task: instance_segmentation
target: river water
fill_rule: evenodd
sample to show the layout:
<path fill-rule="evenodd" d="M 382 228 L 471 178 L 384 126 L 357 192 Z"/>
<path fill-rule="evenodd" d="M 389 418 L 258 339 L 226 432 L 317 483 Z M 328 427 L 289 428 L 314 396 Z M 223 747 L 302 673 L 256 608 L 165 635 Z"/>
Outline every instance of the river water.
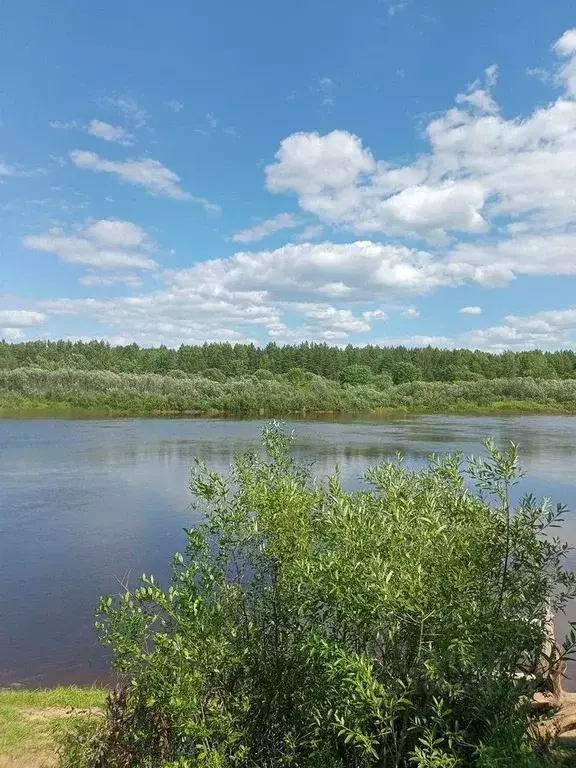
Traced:
<path fill-rule="evenodd" d="M 100 595 L 118 593 L 126 579 L 133 587 L 142 571 L 165 577 L 172 554 L 183 547 L 183 527 L 195 524 L 188 487 L 190 466 L 196 456 L 205 459 L 214 469 L 225 470 L 236 453 L 257 449 L 263 420 L 157 419 L 72 420 L 35 418 L 0 420 L 0 685 L 47 686 L 57 684 L 86 683 L 107 679 L 107 663 L 94 638 L 92 612 Z M 576 416 L 486 417 L 428 416 L 380 420 L 296 421 L 287 425 L 295 431 L 294 451 L 320 476 L 328 475 L 338 463 L 345 488 L 359 487 L 364 469 L 401 451 L 412 465 L 421 465 L 431 453 L 455 452 L 480 453 L 482 437 L 491 436 L 502 446 L 509 440 L 521 444 L 524 469 L 529 473 L 523 488 L 564 503 L 576 511 Z M 576 514 L 569 513 L 561 533 L 571 544 L 576 545 Z M 576 568 L 576 554 L 569 563 Z"/>

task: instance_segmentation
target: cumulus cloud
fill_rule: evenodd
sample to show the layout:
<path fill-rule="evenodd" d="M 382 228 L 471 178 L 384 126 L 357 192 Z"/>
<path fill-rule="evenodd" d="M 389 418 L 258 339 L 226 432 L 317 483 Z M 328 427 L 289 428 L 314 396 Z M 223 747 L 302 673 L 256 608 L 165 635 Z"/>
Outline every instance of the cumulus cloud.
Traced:
<path fill-rule="evenodd" d="M 115 161 L 106 160 L 94 152 L 79 150 L 75 150 L 70 153 L 72 161 L 78 168 L 95 171 L 115 174 L 124 182 L 144 187 L 150 194 L 171 199 L 186 201 L 192 201 L 192 196 L 180 187 L 180 177 L 173 171 L 155 159 L 143 158 L 139 160 Z"/>
<path fill-rule="evenodd" d="M 9 327 L 4 328 L 0 329 L 0 334 L 2 339 L 9 341 L 19 341 L 25 339 L 25 334 L 21 328 Z"/>
<path fill-rule="evenodd" d="M 576 30 L 567 30 L 553 47 L 558 57 L 557 79 L 564 93 L 550 104 L 538 107 L 527 117 L 503 118 L 492 94 L 498 73 L 496 65 L 487 68 L 482 77 L 456 97 L 456 106 L 429 121 L 424 131 L 430 149 L 411 163 L 402 165 L 387 159 L 377 159 L 360 138 L 344 130 L 336 130 L 324 135 L 314 132 L 292 134 L 282 141 L 273 161 L 266 169 L 266 184 L 271 193 L 295 193 L 302 210 L 315 215 L 323 222 L 359 233 L 376 233 L 427 239 L 436 244 L 457 232 L 480 235 L 493 229 L 503 217 L 538 233 L 568 227 L 576 214 Z"/>
<path fill-rule="evenodd" d="M 518 316 L 510 315 L 505 317 L 503 325 L 490 327 L 485 329 L 477 329 L 461 335 L 458 339 L 463 345 L 495 352 L 500 352 L 510 348 L 514 350 L 574 348 L 576 347 L 576 309 L 543 311 L 530 315 Z"/>
<path fill-rule="evenodd" d="M 45 314 L 37 311 L 21 310 L 0 310 L 0 326 L 14 328 L 25 328 L 33 326 L 37 326 L 43 324 L 46 318 Z"/>
<path fill-rule="evenodd" d="M 84 265 L 100 269 L 117 269 L 132 268 L 148 270 L 153 269 L 157 266 L 155 261 L 142 251 L 153 249 L 143 229 L 131 222 L 108 219 L 90 223 L 72 234 L 67 233 L 61 228 L 55 227 L 40 235 L 27 236 L 23 238 L 23 245 L 30 249 L 57 255 L 64 262 Z"/>
<path fill-rule="evenodd" d="M 481 307 L 477 306 L 466 306 L 459 309 L 457 313 L 464 315 L 470 315 L 472 316 L 477 315 L 481 315 L 482 311 Z"/>
<path fill-rule="evenodd" d="M 171 99 L 168 103 L 167 101 L 167 106 L 175 112 L 177 113 L 181 111 L 184 107 L 184 104 L 176 99 Z"/>
<path fill-rule="evenodd" d="M 142 342 L 155 343 L 196 343 L 206 339 L 225 340 L 253 339 L 256 331 L 281 343 L 307 339 L 339 343 L 370 331 L 373 325 L 387 320 L 387 313 L 374 302 L 393 297 L 403 292 L 425 292 L 442 278 L 436 276 L 434 266 L 426 254 L 395 246 L 360 242 L 350 245 L 322 244 L 288 245 L 272 251 L 240 252 L 229 258 L 200 262 L 187 269 L 167 271 L 158 276 L 165 282 L 165 287 L 150 293 L 113 299 L 63 299 L 43 303 L 41 309 L 51 314 L 72 314 L 89 316 L 104 328 L 107 336 L 122 333 Z M 135 245 L 139 234 L 128 228 L 120 233 L 110 227 L 91 223 L 90 239 Z M 91 285 L 104 283 L 91 272 L 82 282 Z M 336 305 L 343 300 L 357 302 L 357 310 Z"/>
<path fill-rule="evenodd" d="M 281 213 L 269 219 L 260 222 L 253 227 L 236 232 L 231 239 L 235 242 L 246 243 L 260 240 L 276 232 L 287 229 L 296 227 L 298 224 L 297 220 L 290 214 L 286 213 Z"/>
<path fill-rule="evenodd" d="M 568 30 L 553 46 L 558 59 L 554 78 L 563 90 L 557 98 L 524 116 L 504 117 L 492 93 L 499 73 L 494 64 L 457 96 L 455 106 L 431 118 L 423 131 L 428 150 L 410 162 L 378 157 L 358 137 L 345 130 L 295 133 L 285 138 L 265 172 L 266 187 L 274 194 L 294 194 L 308 224 L 301 233 L 291 233 L 296 243 L 199 262 L 187 269 L 155 274 L 166 286 L 149 294 L 105 300 L 58 300 L 40 310 L 89 315 L 115 336 L 131 336 L 140 341 L 173 343 L 209 339 L 273 339 L 284 341 L 306 338 L 344 342 L 370 332 L 386 313 L 380 307 L 401 312 L 405 319 L 417 319 L 419 312 L 406 304 L 435 290 L 472 283 L 488 288 L 505 286 L 519 276 L 576 275 L 576 30 Z M 100 263 L 104 254 L 112 253 L 113 269 L 130 270 L 112 275 L 116 283 L 153 264 L 144 234 L 138 228 L 115 225 L 89 222 L 79 231 L 51 230 L 31 245 L 94 268 L 83 282 L 94 285 L 111 279 Z M 472 330 L 453 338 L 441 336 L 410 336 L 411 342 L 499 349 L 573 345 L 572 309 L 523 317 L 508 316 L 499 326 Z M 177 174 L 150 158 L 114 163 L 90 152 L 75 151 L 71 157 L 79 167 L 116 174 L 121 180 L 140 185 L 155 195 L 198 202 L 208 210 L 215 205 L 182 190 Z M 236 233 L 235 242 L 251 243 L 293 222 L 288 213 Z M 356 234 L 351 243 L 311 243 L 329 226 Z M 216 116 L 206 115 L 205 129 L 222 130 Z M 126 263 L 126 257 L 146 260 L 149 266 Z M 476 308 L 462 307 L 463 315 Z"/>
<path fill-rule="evenodd" d="M 358 241 L 353 243 L 291 244 L 269 251 L 239 252 L 227 259 L 219 259 L 201 262 L 190 269 L 180 271 L 176 279 L 182 284 L 218 284 L 232 291 L 263 291 L 274 300 L 314 300 L 338 297 L 356 301 L 424 294 L 439 286 L 459 284 L 463 278 L 459 270 L 443 262 L 438 262 L 427 252 L 396 245 Z"/>
<path fill-rule="evenodd" d="M 90 238 L 105 246 L 125 248 L 131 248 L 140 246 L 146 241 L 147 237 L 143 228 L 133 222 L 114 219 L 103 219 L 90 224 L 86 227 L 85 232 Z"/>
<path fill-rule="evenodd" d="M 133 143 L 133 137 L 131 137 L 123 127 L 114 125 L 98 120 L 92 120 L 88 127 L 88 131 L 91 135 L 109 142 L 115 142 L 127 147 Z"/>
<path fill-rule="evenodd" d="M 567 348 L 576 349 L 576 309 L 540 311 L 531 315 L 516 316 L 512 315 L 506 316 L 502 325 L 468 331 L 453 337 L 439 336 L 420 336 L 398 337 L 378 340 L 379 343 L 400 344 L 407 346 L 424 346 L 428 344 L 441 347 L 478 349 L 499 354 L 507 350 L 522 351 L 535 349 L 552 350 Z"/>

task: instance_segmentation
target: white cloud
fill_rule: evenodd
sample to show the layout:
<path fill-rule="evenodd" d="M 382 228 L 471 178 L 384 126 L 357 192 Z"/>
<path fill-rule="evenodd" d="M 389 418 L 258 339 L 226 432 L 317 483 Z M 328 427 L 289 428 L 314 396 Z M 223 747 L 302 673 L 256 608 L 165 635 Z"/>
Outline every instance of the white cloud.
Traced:
<path fill-rule="evenodd" d="M 206 121 L 211 129 L 215 129 L 217 128 L 219 124 L 219 120 L 211 113 L 206 113 L 205 117 Z"/>
<path fill-rule="evenodd" d="M 271 251 L 239 252 L 229 258 L 200 262 L 189 270 L 181 270 L 176 279 L 182 283 L 219 285 L 230 291 L 263 291 L 272 301 L 291 300 L 304 301 L 338 297 L 353 301 L 387 299 L 405 295 L 422 295 L 442 285 L 456 285 L 463 281 L 460 270 L 442 262 L 436 262 L 429 253 L 401 246 L 363 241 L 345 244 L 324 243 L 320 244 L 289 244 Z"/>
<path fill-rule="evenodd" d="M 476 235 L 493 230 L 505 216 L 510 224 L 521 223 L 537 234 L 568 227 L 576 218 L 576 31 L 568 30 L 554 45 L 560 59 L 556 76 L 565 93 L 550 104 L 538 107 L 527 117 L 503 118 L 491 92 L 499 73 L 495 64 L 487 68 L 481 78 L 456 97 L 456 106 L 429 121 L 424 132 L 431 148 L 413 162 L 402 165 L 387 159 L 377 160 L 360 138 L 344 130 L 336 130 L 323 136 L 314 132 L 293 134 L 282 140 L 274 161 L 266 169 L 266 185 L 272 193 L 296 193 L 301 209 L 315 215 L 323 222 L 358 233 L 372 232 L 426 239 L 438 245 L 451 233 L 463 232 Z"/>
<path fill-rule="evenodd" d="M 388 13 L 390 17 L 395 17 L 399 11 L 403 10 L 407 6 L 408 2 L 401 2 L 397 3 L 390 3 L 388 9 Z"/>
<path fill-rule="evenodd" d="M 386 320 L 386 312 L 375 303 L 405 294 L 424 293 L 443 281 L 450 281 L 452 277 L 438 273 L 428 254 L 403 247 L 364 242 L 346 245 L 328 243 L 288 245 L 272 251 L 240 252 L 229 258 L 198 262 L 190 268 L 164 272 L 157 275 L 167 284 L 164 288 L 137 296 L 109 299 L 63 299 L 42 303 L 41 309 L 52 314 L 71 314 L 89 316 L 101 325 L 106 336 L 121 334 L 143 343 L 193 343 L 205 340 L 252 340 L 257 330 L 265 337 L 281 342 L 305 339 L 344 343 L 352 336 L 369 332 L 373 324 Z M 101 240 L 110 238 L 136 245 L 137 233 L 128 241 L 115 232 L 110 236 L 109 226 L 95 229 L 100 241 L 89 240 L 103 250 Z M 59 240 L 49 246 L 68 258 L 73 245 Z M 108 279 L 109 270 L 102 279 L 95 279 L 92 272 L 82 281 L 89 285 L 101 284 Z M 335 304 L 343 301 L 357 302 L 357 310 Z"/>
<path fill-rule="evenodd" d="M 0 337 L 6 340 L 11 341 L 19 341 L 25 339 L 25 334 L 21 328 L 5 327 L 0 330 Z"/>
<path fill-rule="evenodd" d="M 125 96 L 123 97 L 105 97 L 102 101 L 102 105 L 117 109 L 124 117 L 127 122 L 135 129 L 146 127 L 149 117 L 148 112 L 132 97 Z"/>
<path fill-rule="evenodd" d="M 146 239 L 146 234 L 142 227 L 131 222 L 127 221 L 112 219 L 103 219 L 95 222 L 86 227 L 85 232 L 88 237 L 107 247 L 132 248 L 142 245 Z"/>
<path fill-rule="evenodd" d="M 417 309 L 413 308 L 408 308 L 401 312 L 403 319 L 414 320 L 420 318 L 420 313 Z"/>
<path fill-rule="evenodd" d="M 567 92 L 572 98 L 576 98 L 576 27 L 566 31 L 554 45 L 555 52 L 561 57 L 567 59 L 560 68 L 557 75 L 557 79 L 560 84 L 566 87 Z"/>
<path fill-rule="evenodd" d="M 92 152 L 79 150 L 74 150 L 70 154 L 73 163 L 79 168 L 95 171 L 115 174 L 124 182 L 144 187 L 150 194 L 177 200 L 190 201 L 193 197 L 179 186 L 180 178 L 176 173 L 155 159 L 143 158 L 139 160 L 117 161 L 107 160 Z"/>
<path fill-rule="evenodd" d="M 88 127 L 88 132 L 92 135 L 106 141 L 119 143 L 124 146 L 130 146 L 133 142 L 133 137 L 130 136 L 122 126 L 115 126 L 99 120 L 92 120 Z"/>
<path fill-rule="evenodd" d="M 193 202 L 198 204 L 202 206 L 205 211 L 208 215 L 216 215 L 220 214 L 222 210 L 220 206 L 206 199 L 201 197 L 191 196 L 190 199 Z"/>
<path fill-rule="evenodd" d="M 316 84 L 316 90 L 319 91 L 322 97 L 322 105 L 326 106 L 330 106 L 334 103 L 336 84 L 330 77 L 321 77 Z"/>
<path fill-rule="evenodd" d="M 86 286 L 93 287 L 97 286 L 106 287 L 117 285 L 125 285 L 134 289 L 142 287 L 142 281 L 136 274 L 119 274 L 115 275 L 105 274 L 90 273 L 80 279 L 80 283 Z"/>
<path fill-rule="evenodd" d="M 367 322 L 376 321 L 384 321 L 388 319 L 387 313 L 380 309 L 374 310 L 365 311 L 361 314 Z"/>
<path fill-rule="evenodd" d="M 556 41 L 553 47 L 557 54 L 561 56 L 570 56 L 576 54 L 576 28 L 572 28 L 564 32 L 562 36 Z"/>
<path fill-rule="evenodd" d="M 456 98 L 456 103 L 460 104 L 469 105 L 475 111 L 482 114 L 495 114 L 499 111 L 499 107 L 493 99 L 490 90 L 497 83 L 498 73 L 498 69 L 497 65 L 492 65 L 484 71 L 484 84 L 480 79 L 471 84 L 465 93 L 458 94 Z"/>
<path fill-rule="evenodd" d="M 322 235 L 324 230 L 323 226 L 319 224 L 310 224 L 305 227 L 295 238 L 300 242 L 307 242 L 316 239 Z"/>
<path fill-rule="evenodd" d="M 37 311 L 21 310 L 0 310 L 0 325 L 6 330 L 7 328 L 16 329 L 37 326 L 43 324 L 46 318 L 45 314 Z"/>
<path fill-rule="evenodd" d="M 576 232 L 520 235 L 507 240 L 473 243 L 460 243 L 449 252 L 445 266 L 452 265 L 454 269 L 483 285 L 496 287 L 505 285 L 519 275 L 576 275 L 576 261 L 574 257 L 576 250 Z"/>
<path fill-rule="evenodd" d="M 15 173 L 15 169 L 0 160 L 0 176 L 13 176 Z"/>
<path fill-rule="evenodd" d="M 443 348 L 450 348 L 454 346 L 454 340 L 446 336 L 434 335 L 410 335 L 412 336 L 380 337 L 372 343 L 382 346 L 426 347 L 431 346 Z"/>
<path fill-rule="evenodd" d="M 457 313 L 464 315 L 481 315 L 482 311 L 481 307 L 477 306 L 466 306 L 459 309 Z"/>
<path fill-rule="evenodd" d="M 66 131 L 71 131 L 78 127 L 78 124 L 76 120 L 64 121 L 54 120 L 49 122 L 49 126 L 54 129 Z"/>
<path fill-rule="evenodd" d="M 353 193 L 362 176 L 374 172 L 375 162 L 370 152 L 363 148 L 360 139 L 345 131 L 334 131 L 326 136 L 321 136 L 317 133 L 295 133 L 283 140 L 275 157 L 276 162 L 266 168 L 266 179 L 268 188 L 273 192 L 296 191 L 300 197 L 300 204 L 304 209 L 320 214 L 332 195 L 337 193 L 340 197 L 347 192 Z M 344 200 L 340 208 L 346 209 Z"/>
<path fill-rule="evenodd" d="M 500 352 L 507 349 L 520 350 L 525 350 L 537 348 L 544 349 L 576 348 L 576 308 L 566 310 L 555 310 L 539 312 L 532 315 L 518 316 L 510 315 L 505 318 L 504 325 L 474 330 L 462 335 L 457 338 L 463 345 L 495 352 Z"/>
<path fill-rule="evenodd" d="M 231 239 L 235 242 L 246 243 L 260 240 L 276 232 L 287 229 L 296 227 L 298 224 L 297 220 L 290 214 L 286 213 L 280 213 L 272 218 L 262 221 L 251 228 L 242 230 L 235 233 Z"/>
<path fill-rule="evenodd" d="M 410 346 L 424 346 L 428 344 L 442 347 L 479 349 L 495 353 L 499 353 L 509 350 L 519 351 L 536 349 L 553 350 L 570 348 L 576 350 L 576 309 L 541 311 L 532 315 L 505 317 L 502 325 L 468 331 L 453 337 L 433 336 L 416 336 L 388 339 L 378 339 L 378 343 L 399 344 Z"/>
<path fill-rule="evenodd" d="M 148 241 L 143 230 L 132 222 L 112 220 L 101 220 L 90 224 L 73 234 L 67 234 L 62 228 L 54 227 L 44 234 L 24 237 L 22 242 L 26 248 L 57 255 L 64 262 L 84 265 L 100 269 L 117 269 L 132 268 L 149 270 L 158 266 L 142 249 L 148 250 L 153 246 Z"/>
<path fill-rule="evenodd" d="M 176 99 L 171 99 L 168 103 L 167 101 L 167 106 L 175 112 L 177 113 L 181 111 L 184 107 L 184 104 Z"/>

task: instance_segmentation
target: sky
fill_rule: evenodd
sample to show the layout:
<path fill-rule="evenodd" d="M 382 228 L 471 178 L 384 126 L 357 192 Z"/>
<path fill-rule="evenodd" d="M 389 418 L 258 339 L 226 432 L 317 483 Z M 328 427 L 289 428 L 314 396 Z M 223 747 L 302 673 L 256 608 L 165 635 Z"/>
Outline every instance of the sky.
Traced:
<path fill-rule="evenodd" d="M 473 3 L 456 0 L 293 0 L 195 1 L 77 0 L 4 0 L 0 30 L 0 337 L 10 340 L 102 338 L 113 344 L 200 344 L 206 341 L 405 345 L 479 348 L 489 351 L 576 348 L 576 10 L 572 0 L 488 0 Z"/>

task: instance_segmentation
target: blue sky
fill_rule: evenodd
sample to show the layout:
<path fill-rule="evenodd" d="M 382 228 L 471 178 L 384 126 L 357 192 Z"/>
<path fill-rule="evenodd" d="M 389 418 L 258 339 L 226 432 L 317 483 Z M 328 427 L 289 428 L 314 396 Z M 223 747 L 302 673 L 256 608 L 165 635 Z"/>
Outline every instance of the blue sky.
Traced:
<path fill-rule="evenodd" d="M 454 0 L 380 0 L 278 3 L 271 0 L 147 3 L 8 0 L 3 7 L 0 104 L 0 335 L 11 340 L 43 338 L 104 338 L 113 343 L 168 344 L 220 341 L 432 344 L 493 350 L 576 347 L 576 14 L 569 0 L 465 3 Z"/>

